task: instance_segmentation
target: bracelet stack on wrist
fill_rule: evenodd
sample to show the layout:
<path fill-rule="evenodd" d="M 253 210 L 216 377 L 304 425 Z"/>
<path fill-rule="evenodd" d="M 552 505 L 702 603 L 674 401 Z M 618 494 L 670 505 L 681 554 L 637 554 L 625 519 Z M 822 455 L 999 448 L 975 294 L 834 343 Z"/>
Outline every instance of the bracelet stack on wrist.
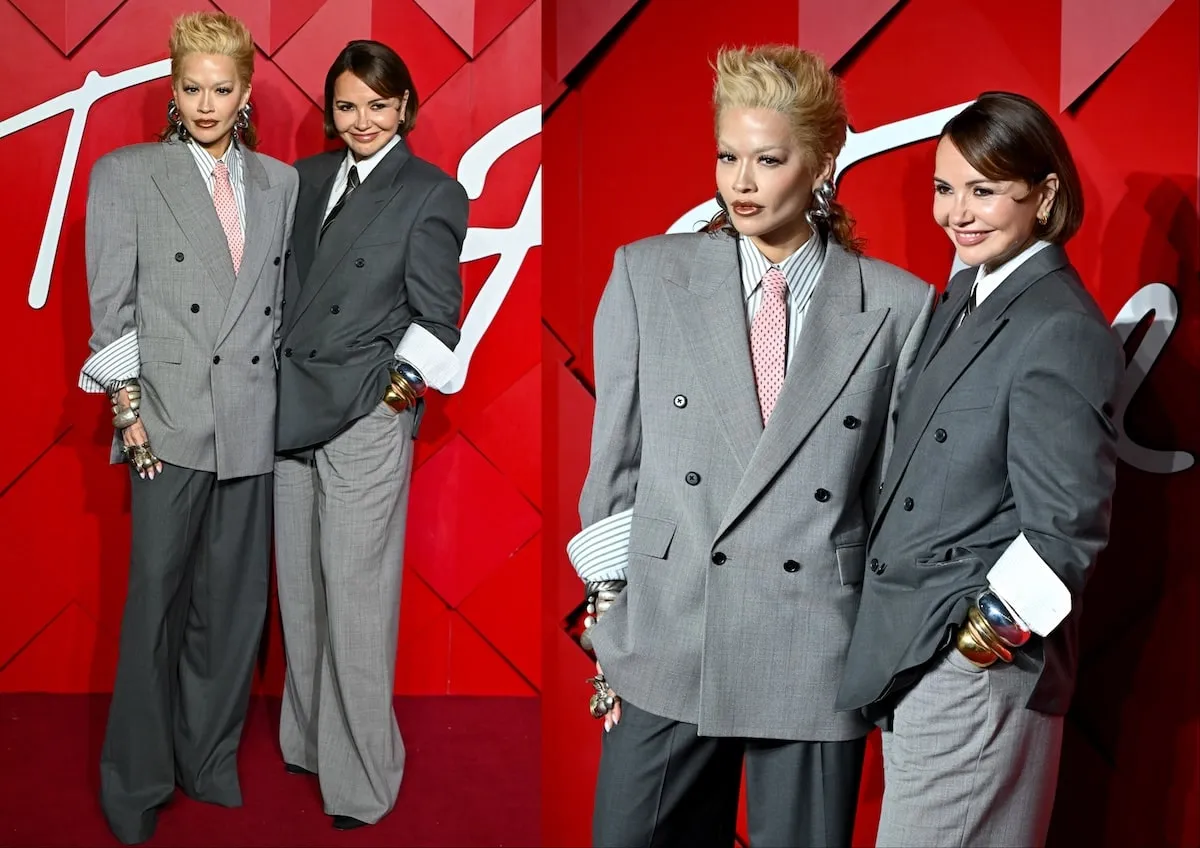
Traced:
<path fill-rule="evenodd" d="M 130 380 L 109 387 L 108 394 L 113 413 L 112 426 L 119 431 L 123 431 L 139 420 L 141 389 L 137 380 Z M 121 405 L 119 393 L 122 389 L 126 391 L 128 399 L 128 405 Z"/>
<path fill-rule="evenodd" d="M 427 387 L 425 382 L 418 371 L 410 364 L 402 360 L 398 360 L 393 364 L 389 366 L 390 382 L 384 396 L 384 402 L 398 411 L 402 411 L 413 405 L 426 393 Z"/>

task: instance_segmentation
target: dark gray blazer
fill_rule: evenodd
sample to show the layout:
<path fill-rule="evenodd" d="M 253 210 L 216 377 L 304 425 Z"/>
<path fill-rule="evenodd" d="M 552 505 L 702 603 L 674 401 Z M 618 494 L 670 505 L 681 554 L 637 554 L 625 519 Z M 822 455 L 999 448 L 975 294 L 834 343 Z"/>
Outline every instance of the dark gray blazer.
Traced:
<path fill-rule="evenodd" d="M 1090 568 L 1107 542 L 1111 499 L 1115 484 L 1117 432 L 1110 418 L 1125 364 L 1121 343 L 1058 246 L 1050 246 L 1026 261 L 946 340 L 952 322 L 964 306 L 977 271 L 968 268 L 954 277 L 933 319 L 899 410 L 896 444 L 886 473 L 868 547 L 869 568 L 837 704 L 840 709 L 867 708 L 868 718 L 886 716 L 898 697 L 918 680 L 929 661 L 949 645 L 966 614 L 972 594 L 987 585 L 987 572 L 1020 532 L 1072 593 L 1072 614 L 1044 640 L 1037 637 L 1016 655 L 1015 666 L 1027 673 L 1028 707 L 1052 714 L 1065 713 L 1073 690 L 1081 597 Z"/>
<path fill-rule="evenodd" d="M 382 398 L 389 379 L 387 367 L 408 327 L 417 322 L 451 350 L 457 343 L 462 294 L 459 259 L 467 228 L 468 200 L 463 186 L 439 168 L 413 155 L 402 141 L 377 164 L 318 243 L 320 228 L 344 150 L 320 154 L 297 162 L 300 188 L 292 246 L 287 259 L 280 353 L 279 408 L 276 449 L 283 453 L 322 445 L 371 410 Z"/>

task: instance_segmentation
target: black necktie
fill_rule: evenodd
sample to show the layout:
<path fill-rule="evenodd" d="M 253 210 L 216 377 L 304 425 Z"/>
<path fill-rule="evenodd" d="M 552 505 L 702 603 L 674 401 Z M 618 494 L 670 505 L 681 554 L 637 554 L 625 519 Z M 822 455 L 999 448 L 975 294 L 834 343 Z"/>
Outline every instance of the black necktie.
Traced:
<path fill-rule="evenodd" d="M 968 316 L 974 311 L 977 306 L 977 284 L 972 287 L 969 298 L 965 307 L 960 314 L 954 329 L 959 329 Z"/>
<path fill-rule="evenodd" d="M 322 225 L 319 236 L 319 241 L 322 239 L 327 229 L 340 212 L 352 193 L 360 184 L 359 178 L 356 166 L 352 166 L 349 171 L 346 186 L 341 196 L 329 213 Z"/>

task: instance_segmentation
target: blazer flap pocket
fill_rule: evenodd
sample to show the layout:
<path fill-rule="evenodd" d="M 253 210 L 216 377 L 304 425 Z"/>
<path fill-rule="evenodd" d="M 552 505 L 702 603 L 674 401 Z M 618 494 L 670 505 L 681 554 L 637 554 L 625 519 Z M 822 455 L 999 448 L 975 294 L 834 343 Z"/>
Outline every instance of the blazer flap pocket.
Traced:
<path fill-rule="evenodd" d="M 965 410 L 990 408 L 994 403 L 998 390 L 998 386 L 971 386 L 952 389 L 943 398 L 937 408 L 937 412 L 961 411 Z"/>
<path fill-rule="evenodd" d="M 138 337 L 138 344 L 140 362 L 153 362 L 177 364 L 182 363 L 182 340 L 178 339 L 158 337 Z"/>
<path fill-rule="evenodd" d="M 885 384 L 891 373 L 891 364 L 852 375 L 847 382 L 842 393 L 843 397 L 877 390 L 881 385 Z"/>
<path fill-rule="evenodd" d="M 856 585 L 860 584 L 864 581 L 866 545 L 861 543 L 852 545 L 844 545 L 836 548 L 836 552 L 840 581 L 843 586 Z"/>
<path fill-rule="evenodd" d="M 635 513 L 632 517 L 631 523 L 629 549 L 631 554 L 638 554 L 661 559 L 665 559 L 676 529 L 674 522 L 639 515 Z"/>

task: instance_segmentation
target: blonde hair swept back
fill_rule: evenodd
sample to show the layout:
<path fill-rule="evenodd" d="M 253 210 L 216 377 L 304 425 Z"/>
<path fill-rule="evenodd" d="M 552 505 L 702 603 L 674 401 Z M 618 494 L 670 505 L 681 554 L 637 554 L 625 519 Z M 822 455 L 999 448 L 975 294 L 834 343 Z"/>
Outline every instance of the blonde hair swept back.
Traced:
<path fill-rule="evenodd" d="M 184 14 L 174 21 L 168 43 L 171 65 L 172 83 L 178 83 L 182 75 L 182 60 L 191 54 L 210 54 L 226 56 L 233 60 L 238 79 L 243 88 L 248 88 L 252 82 L 256 49 L 250 31 L 240 19 L 225 13 L 204 11 Z M 252 148 L 257 147 L 257 132 L 251 123 L 240 135 L 243 143 Z M 168 136 L 173 132 L 169 126 L 163 135 Z"/>

